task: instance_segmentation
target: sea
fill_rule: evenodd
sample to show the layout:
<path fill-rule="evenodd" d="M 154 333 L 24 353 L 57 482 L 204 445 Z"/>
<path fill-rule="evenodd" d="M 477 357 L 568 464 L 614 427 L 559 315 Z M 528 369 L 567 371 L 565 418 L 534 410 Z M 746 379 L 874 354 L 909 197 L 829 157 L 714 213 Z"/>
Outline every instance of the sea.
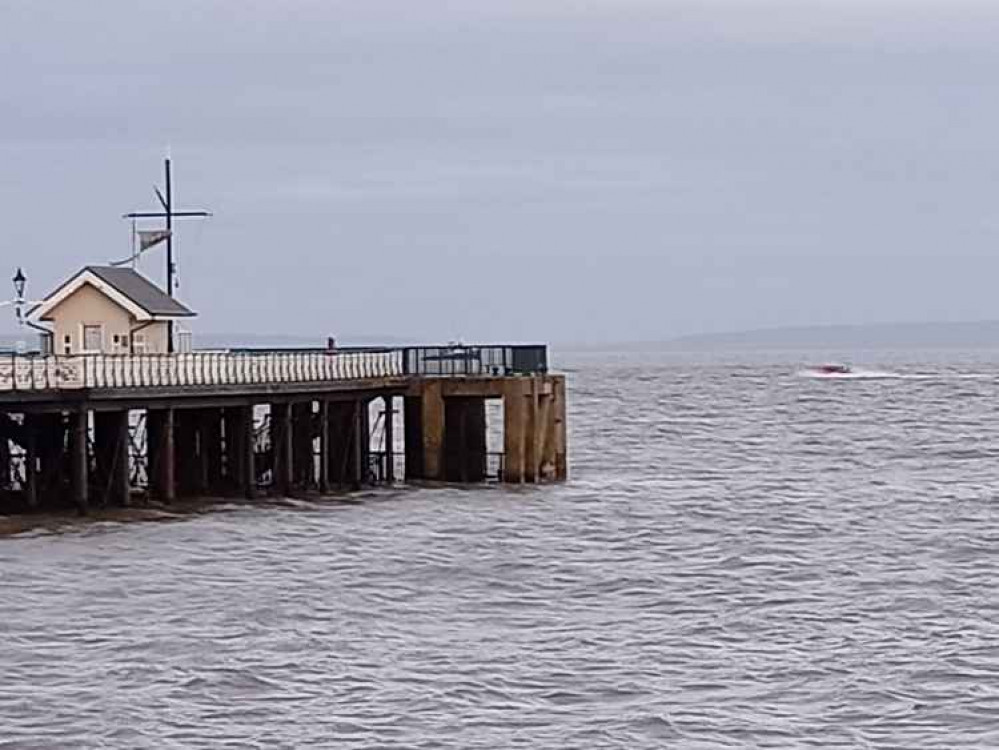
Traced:
<path fill-rule="evenodd" d="M 108 519 L 46 521 L 0 537 L 0 748 L 268 748 L 674 748 L 688 750 L 767 748 L 999 749 L 999 350 L 898 351 L 555 352 L 555 361 L 568 374 L 570 479 L 565 485 L 387 488 L 322 500 L 215 505 L 204 512 L 156 515 L 156 520 Z M 851 376 L 815 377 L 810 364 L 851 361 Z"/>

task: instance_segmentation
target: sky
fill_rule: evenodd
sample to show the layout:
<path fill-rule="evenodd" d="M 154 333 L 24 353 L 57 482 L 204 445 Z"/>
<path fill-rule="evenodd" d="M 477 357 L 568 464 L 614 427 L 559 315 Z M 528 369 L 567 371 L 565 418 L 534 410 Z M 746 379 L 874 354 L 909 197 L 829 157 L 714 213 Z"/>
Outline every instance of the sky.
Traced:
<path fill-rule="evenodd" d="M 372 339 L 593 342 L 660 340 L 683 334 L 790 325 L 999 319 L 999 204 L 995 187 L 999 178 L 999 4 L 961 0 L 516 0 L 466 2 L 364 0 L 48 2 L 7 0 L 0 5 L 0 272 L 24 266 L 31 297 L 43 295 L 84 264 L 121 259 L 129 254 L 127 211 L 153 209 L 165 154 L 173 159 L 177 207 L 212 210 L 211 220 L 187 220 L 176 230 L 181 299 L 200 313 L 194 331 L 304 334 Z M 161 281 L 164 253 L 153 249 L 139 269 Z"/>

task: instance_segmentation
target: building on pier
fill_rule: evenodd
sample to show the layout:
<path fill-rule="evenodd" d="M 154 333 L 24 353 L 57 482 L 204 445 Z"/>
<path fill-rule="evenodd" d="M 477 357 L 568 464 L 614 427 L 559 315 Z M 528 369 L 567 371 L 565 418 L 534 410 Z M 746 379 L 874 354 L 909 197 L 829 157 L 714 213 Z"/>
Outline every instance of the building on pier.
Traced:
<path fill-rule="evenodd" d="M 195 317 L 194 312 L 164 292 L 143 275 L 128 267 L 86 266 L 63 283 L 30 312 L 32 316 L 51 325 L 51 329 L 43 335 L 42 352 L 64 355 L 97 354 L 112 355 L 167 353 L 171 321 Z"/>

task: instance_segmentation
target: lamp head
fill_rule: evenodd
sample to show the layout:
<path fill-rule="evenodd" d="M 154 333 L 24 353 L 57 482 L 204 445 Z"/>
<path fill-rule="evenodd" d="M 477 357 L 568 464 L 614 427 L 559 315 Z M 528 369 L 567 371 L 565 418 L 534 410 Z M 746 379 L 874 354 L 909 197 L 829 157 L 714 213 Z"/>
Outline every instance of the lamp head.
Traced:
<path fill-rule="evenodd" d="M 26 282 L 26 278 L 23 273 L 22 269 L 19 266 L 16 273 L 12 280 L 15 290 L 16 298 L 19 300 L 23 300 L 24 296 L 24 291 Z"/>

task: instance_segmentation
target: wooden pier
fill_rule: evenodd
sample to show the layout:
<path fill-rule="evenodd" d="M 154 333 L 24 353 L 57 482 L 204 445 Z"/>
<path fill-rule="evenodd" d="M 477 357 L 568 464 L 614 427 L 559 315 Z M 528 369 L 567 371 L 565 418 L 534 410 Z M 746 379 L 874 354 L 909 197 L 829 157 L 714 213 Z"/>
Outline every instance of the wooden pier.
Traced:
<path fill-rule="evenodd" d="M 565 379 L 550 372 L 545 346 L 463 346 L 294 350 L 232 350 L 156 355 L 0 355 L 0 512 L 122 506 L 154 500 L 167 503 L 183 497 L 245 496 L 298 496 L 400 481 L 481 482 L 491 478 L 518 484 L 565 480 L 566 476 Z M 502 401 L 502 425 L 488 425 L 486 401 Z M 502 432 L 502 450 L 495 455 L 488 450 L 488 431 Z M 377 423 L 381 443 L 373 446 L 372 436 Z"/>

